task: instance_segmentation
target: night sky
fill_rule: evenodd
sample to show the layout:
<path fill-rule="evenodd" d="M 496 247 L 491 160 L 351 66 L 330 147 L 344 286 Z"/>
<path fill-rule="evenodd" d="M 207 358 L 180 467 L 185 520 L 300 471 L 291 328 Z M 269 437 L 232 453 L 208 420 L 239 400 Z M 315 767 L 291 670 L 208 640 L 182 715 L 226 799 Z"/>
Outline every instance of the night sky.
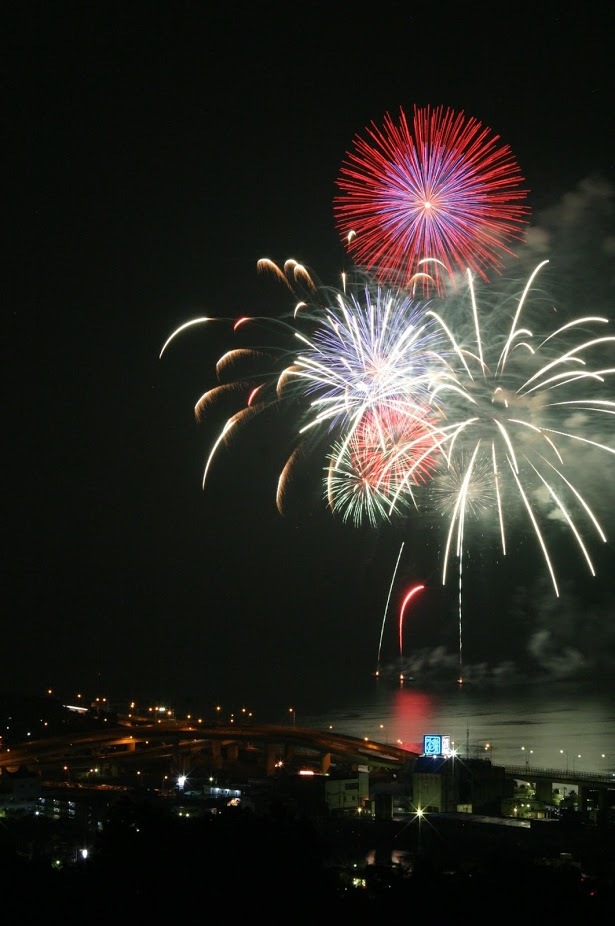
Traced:
<path fill-rule="evenodd" d="M 278 475 L 294 444 L 288 420 L 257 422 L 220 453 L 203 492 L 203 466 L 224 419 L 196 425 L 193 408 L 201 393 L 215 384 L 215 360 L 231 346 L 230 328 L 192 330 L 159 360 L 162 344 L 178 325 L 196 315 L 279 315 L 293 308 L 282 286 L 256 272 L 258 258 L 298 259 L 332 286 L 350 262 L 335 227 L 333 209 L 337 174 L 356 133 L 403 107 L 444 105 L 480 120 L 512 148 L 528 188 L 533 248 L 550 259 L 549 278 L 559 300 L 577 312 L 614 314 L 613 11 L 594 17 L 554 5 L 513 8 L 478 19 L 467 6 L 391 3 L 366 8 L 350 3 L 236 5 L 179 2 L 156 4 L 14 4 L 4 21 L 5 147 L 8 200 L 3 365 L 5 383 L 3 613 L 3 688 L 93 690 L 117 697 L 135 694 L 205 703 L 258 691 L 290 702 L 317 685 L 348 683 L 374 669 L 387 592 L 401 541 L 406 543 L 400 586 L 420 580 L 430 586 L 416 612 L 416 651 L 455 653 L 457 577 L 442 588 L 433 526 L 420 520 L 405 531 L 357 529 L 334 520 L 320 498 L 321 457 L 305 468 L 293 509 L 283 518 L 274 505 Z M 608 545 L 597 553 L 598 578 L 565 564 L 561 598 L 554 603 L 528 534 L 521 532 L 506 563 L 478 539 L 464 564 L 468 661 L 501 663 L 523 642 L 559 667 L 568 660 L 615 659 L 612 598 L 613 547 Z M 607 493 L 615 464 L 607 454 L 595 481 Z M 393 627 L 384 642 L 387 660 L 397 652 Z M 603 527 L 615 538 L 615 523 L 606 514 Z"/>

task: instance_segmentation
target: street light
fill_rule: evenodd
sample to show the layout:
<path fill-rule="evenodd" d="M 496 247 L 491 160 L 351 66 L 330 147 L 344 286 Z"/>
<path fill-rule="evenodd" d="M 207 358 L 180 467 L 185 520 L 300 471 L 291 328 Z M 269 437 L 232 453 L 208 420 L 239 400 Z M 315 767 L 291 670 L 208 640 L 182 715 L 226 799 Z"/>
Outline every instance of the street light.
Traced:
<path fill-rule="evenodd" d="M 289 712 L 292 716 L 292 720 L 293 724 L 294 727 L 296 724 L 296 720 L 295 709 L 291 707 L 289 708 Z"/>
<path fill-rule="evenodd" d="M 573 775 L 575 772 L 575 764 L 576 758 L 580 759 L 582 758 L 581 754 L 579 754 L 575 757 L 574 755 L 573 758 Z"/>
<path fill-rule="evenodd" d="M 526 746 L 522 746 L 521 749 L 525 754 L 525 764 L 527 769 L 529 765 L 529 756 L 533 754 L 533 750 L 526 750 Z"/>
<path fill-rule="evenodd" d="M 568 775 L 568 754 L 566 750 L 560 749 L 560 755 L 565 755 L 566 759 L 566 772 Z"/>
<path fill-rule="evenodd" d="M 379 728 L 384 732 L 385 738 L 385 742 L 388 746 L 388 737 L 386 733 L 385 725 L 382 723 L 380 723 Z"/>

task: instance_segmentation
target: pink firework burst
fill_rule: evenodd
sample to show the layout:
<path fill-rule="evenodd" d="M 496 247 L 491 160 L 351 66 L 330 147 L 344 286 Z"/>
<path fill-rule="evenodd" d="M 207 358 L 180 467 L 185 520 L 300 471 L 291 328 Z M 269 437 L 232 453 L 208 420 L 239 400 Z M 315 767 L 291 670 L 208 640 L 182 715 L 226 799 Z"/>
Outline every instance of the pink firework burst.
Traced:
<path fill-rule="evenodd" d="M 502 272 L 504 255 L 514 255 L 509 245 L 515 240 L 522 240 L 529 210 L 522 202 L 528 194 L 520 186 L 524 179 L 509 147 L 476 119 L 445 107 L 415 108 L 411 126 L 402 108 L 397 123 L 387 112 L 382 128 L 373 123 L 366 129 L 368 138 L 355 137 L 353 150 L 347 153 L 336 182 L 340 192 L 334 199 L 335 222 L 348 251 L 356 263 L 376 274 L 380 280 L 403 285 L 420 285 L 424 292 L 444 292 L 456 272 L 471 270 L 488 283 L 488 271 Z"/>
<path fill-rule="evenodd" d="M 426 412 L 416 407 L 407 408 L 386 406 L 378 409 L 370 409 L 362 416 L 348 448 L 353 468 L 363 475 L 364 480 L 374 488 L 378 488 L 388 495 L 392 495 L 407 481 L 410 486 L 424 483 L 432 474 L 435 468 L 436 438 L 433 427 L 429 426 Z"/>
<path fill-rule="evenodd" d="M 439 460 L 439 431 L 430 418 L 430 411 L 426 408 L 400 399 L 399 403 L 367 409 L 349 437 L 334 445 L 330 454 L 327 482 L 328 501 L 332 510 L 342 514 L 344 520 L 350 519 L 358 525 L 366 521 L 374 526 L 406 511 L 414 504 L 414 490 L 432 479 Z"/>

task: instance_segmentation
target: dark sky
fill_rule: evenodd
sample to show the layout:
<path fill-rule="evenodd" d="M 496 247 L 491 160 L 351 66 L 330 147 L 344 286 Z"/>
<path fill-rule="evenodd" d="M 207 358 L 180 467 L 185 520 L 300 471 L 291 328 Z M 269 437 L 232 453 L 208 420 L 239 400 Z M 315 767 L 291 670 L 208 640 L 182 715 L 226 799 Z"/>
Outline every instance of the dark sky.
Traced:
<path fill-rule="evenodd" d="M 291 701 L 317 685 L 347 680 L 374 669 L 384 606 L 402 534 L 354 529 L 334 522 L 309 478 L 298 509 L 283 519 L 274 507 L 277 476 L 290 450 L 288 431 L 272 422 L 257 426 L 221 454 L 205 490 L 200 489 L 204 462 L 218 430 L 195 424 L 193 404 L 214 381 L 214 362 L 230 345 L 224 334 L 193 330 L 159 361 L 161 345 L 176 327 L 196 314 L 226 316 L 288 312 L 291 307 L 282 288 L 257 274 L 256 260 L 297 258 L 332 285 L 348 261 L 334 224 L 333 200 L 338 169 L 357 132 L 403 107 L 444 105 L 477 118 L 510 145 L 524 175 L 532 215 L 562 225 L 579 198 L 590 203 L 567 243 L 595 224 L 592 207 L 613 236 L 613 12 L 594 16 L 548 4 L 477 16 L 461 5 L 387 3 L 367 9 L 352 3 L 216 4 L 177 1 L 173 3 L 13 4 L 3 23 L 8 248 L 4 314 L 5 434 L 3 597 L 3 687 L 101 690 L 104 694 L 194 699 L 200 703 L 259 690 Z M 532 590 L 502 568 L 495 581 L 480 550 L 465 565 L 488 606 L 469 603 L 468 621 L 483 638 L 506 646 L 529 629 L 509 630 Z M 422 612 L 425 648 L 454 643 L 456 581 L 444 590 L 415 533 L 406 577 L 430 582 L 432 604 Z M 603 250 L 600 281 L 590 259 L 573 262 L 580 292 L 590 279 L 604 302 L 612 301 L 614 277 Z M 571 268 L 570 250 L 560 253 L 561 280 Z M 579 608 L 576 597 L 563 607 L 568 625 Z M 599 594 L 595 622 L 609 606 Z"/>

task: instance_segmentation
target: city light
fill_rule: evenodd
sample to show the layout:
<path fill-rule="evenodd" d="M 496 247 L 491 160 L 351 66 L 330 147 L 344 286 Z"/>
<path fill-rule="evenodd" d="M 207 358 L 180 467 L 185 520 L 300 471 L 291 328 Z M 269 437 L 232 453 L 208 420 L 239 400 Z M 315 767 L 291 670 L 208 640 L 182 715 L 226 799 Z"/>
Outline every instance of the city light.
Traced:
<path fill-rule="evenodd" d="M 521 752 L 522 750 L 525 754 L 525 764 L 527 768 L 528 766 L 530 761 L 529 756 L 533 754 L 533 750 L 529 749 L 525 749 L 527 748 L 525 746 L 521 746 Z"/>
<path fill-rule="evenodd" d="M 560 754 L 561 755 L 565 755 L 566 761 L 566 773 L 568 773 L 568 754 L 565 750 L 561 749 L 559 750 Z"/>

